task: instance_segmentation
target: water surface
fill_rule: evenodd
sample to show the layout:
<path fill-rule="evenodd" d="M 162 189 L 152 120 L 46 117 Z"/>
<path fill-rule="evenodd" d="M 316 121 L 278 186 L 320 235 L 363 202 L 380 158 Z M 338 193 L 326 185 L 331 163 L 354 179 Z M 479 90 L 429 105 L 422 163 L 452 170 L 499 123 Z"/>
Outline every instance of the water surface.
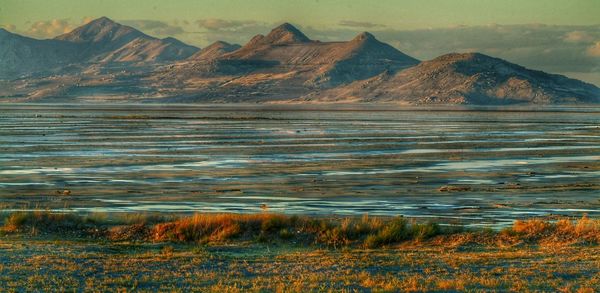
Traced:
<path fill-rule="evenodd" d="M 88 212 L 93 211 L 128 212 L 151 211 L 178 212 L 261 212 L 266 206 L 269 211 L 296 214 L 339 215 L 399 215 L 481 225 L 503 225 L 517 218 L 554 215 L 600 215 L 600 108 L 587 107 L 521 108 L 408 108 L 353 106 L 340 107 L 246 106 L 118 105 L 108 106 L 53 105 L 0 105 L 0 207 L 4 210 L 27 209 L 47 209 Z M 457 191 L 439 191 L 441 186 L 459 186 Z"/>

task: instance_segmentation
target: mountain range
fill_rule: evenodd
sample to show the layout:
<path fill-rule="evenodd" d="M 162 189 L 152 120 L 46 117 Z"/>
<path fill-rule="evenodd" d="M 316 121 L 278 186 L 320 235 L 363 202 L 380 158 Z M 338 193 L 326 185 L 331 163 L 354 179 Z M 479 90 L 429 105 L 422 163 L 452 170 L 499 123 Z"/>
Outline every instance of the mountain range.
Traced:
<path fill-rule="evenodd" d="M 266 35 L 256 35 L 243 46 L 220 41 L 201 49 L 172 38 L 158 39 L 128 26 L 122 25 L 105 17 L 101 17 L 53 39 L 40 40 L 26 37 L 0 29 L 0 102 L 147 102 L 222 103 L 233 102 L 270 103 L 365 103 L 498 105 L 511 104 L 600 103 L 600 89 L 594 85 L 559 75 L 532 70 L 504 60 L 478 53 L 450 53 L 428 61 L 420 61 L 379 40 L 368 32 L 359 33 L 353 40 L 341 42 L 323 42 L 311 39 L 291 24 L 285 23 L 275 28 Z"/>

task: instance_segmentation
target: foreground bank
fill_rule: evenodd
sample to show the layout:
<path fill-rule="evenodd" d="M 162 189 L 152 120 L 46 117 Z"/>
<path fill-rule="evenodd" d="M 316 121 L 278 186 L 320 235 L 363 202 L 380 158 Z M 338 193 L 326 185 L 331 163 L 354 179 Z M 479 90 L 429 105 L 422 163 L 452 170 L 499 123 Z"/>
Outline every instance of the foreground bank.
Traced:
<path fill-rule="evenodd" d="M 0 245 L 0 282 L 10 289 L 49 290 L 65 290 L 74 288 L 102 290 L 146 290 L 259 291 L 396 290 L 416 291 L 431 290 L 528 290 L 593 292 L 600 289 L 600 221 L 586 218 L 576 220 L 560 219 L 556 221 L 530 220 L 516 222 L 512 227 L 501 231 L 464 229 L 428 223 L 418 223 L 402 218 L 378 218 L 368 217 L 343 219 L 298 217 L 268 214 L 246 215 L 195 215 L 190 217 L 147 215 L 113 215 L 99 214 L 82 216 L 41 212 L 10 214 L 4 220 Z"/>

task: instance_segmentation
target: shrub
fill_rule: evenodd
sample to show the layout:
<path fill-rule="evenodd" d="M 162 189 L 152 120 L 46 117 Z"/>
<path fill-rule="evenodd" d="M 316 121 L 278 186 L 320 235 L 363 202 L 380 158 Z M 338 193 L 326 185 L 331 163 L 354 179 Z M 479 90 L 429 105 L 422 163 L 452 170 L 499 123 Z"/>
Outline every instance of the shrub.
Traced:
<path fill-rule="evenodd" d="M 411 233 L 408 228 L 406 218 L 398 217 L 384 224 L 377 234 L 370 235 L 366 238 L 364 243 L 367 248 L 373 248 L 393 243 L 399 242 L 403 240 L 409 239 L 411 237 Z"/>
<path fill-rule="evenodd" d="M 513 225 L 512 230 L 517 233 L 527 235 L 525 236 L 535 237 L 543 235 L 550 231 L 552 226 L 550 222 L 545 221 L 538 219 L 533 219 L 524 221 L 519 220 L 515 221 Z"/>
<path fill-rule="evenodd" d="M 34 231 L 51 232 L 51 233 L 58 232 L 74 233 L 79 232 L 85 227 L 87 220 L 77 215 L 69 213 L 54 213 L 42 211 L 37 211 L 35 212 L 19 212 L 13 213 L 6 218 L 4 224 L 4 230 L 10 232 L 14 232 L 28 230 Z"/>
<path fill-rule="evenodd" d="M 289 218 L 279 215 L 273 215 L 269 217 L 264 217 L 262 222 L 261 225 L 261 230 L 265 232 L 272 232 L 278 230 L 280 230 L 290 224 Z"/>
<path fill-rule="evenodd" d="M 439 225 L 435 223 L 427 223 L 425 224 L 413 224 L 411 228 L 413 229 L 412 233 L 414 238 L 418 240 L 425 240 L 431 238 L 440 234 L 441 230 Z"/>

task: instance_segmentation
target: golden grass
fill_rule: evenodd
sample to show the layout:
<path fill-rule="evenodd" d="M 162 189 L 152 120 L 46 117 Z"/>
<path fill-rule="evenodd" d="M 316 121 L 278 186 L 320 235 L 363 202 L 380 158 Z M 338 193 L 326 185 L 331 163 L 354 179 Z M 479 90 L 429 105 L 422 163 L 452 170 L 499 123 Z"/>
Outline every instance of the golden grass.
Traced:
<path fill-rule="evenodd" d="M 538 219 L 534 219 L 523 221 L 515 221 L 511 229 L 503 231 L 505 235 L 515 233 L 518 238 L 525 241 L 536 241 L 549 244 L 570 244 L 578 242 L 600 244 L 600 220 L 591 218 L 584 216 L 577 220 L 561 219 L 555 222 L 549 222 Z"/>
<path fill-rule="evenodd" d="M 98 291 L 102 292 L 149 291 L 186 292 L 194 291 L 251 292 L 488 292 L 596 292 L 600 289 L 600 277 L 598 270 L 600 247 L 591 245 L 551 248 L 535 245 L 520 245 L 503 248 L 489 246 L 460 249 L 434 246 L 400 246 L 393 249 L 364 250 L 360 247 L 337 250 L 281 245 L 197 245 L 193 243 L 112 243 L 105 241 L 87 241 L 34 238 L 23 239 L 7 237 L 0 243 L 0 281 L 5 291 Z"/>
<path fill-rule="evenodd" d="M 99 237 L 114 241 L 133 240 L 159 242 L 221 243 L 231 241 L 262 242 L 289 242 L 299 244 L 312 244 L 323 245 L 334 248 L 351 247 L 375 248 L 396 245 L 403 242 L 421 243 L 426 242 L 433 245 L 454 246 L 473 244 L 494 244 L 511 245 L 524 242 L 549 245 L 592 244 L 600 243 L 600 220 L 583 217 L 577 220 L 563 219 L 554 222 L 538 219 L 520 220 L 515 222 L 512 227 L 498 232 L 491 230 L 469 230 L 458 227 L 440 226 L 434 223 L 418 223 L 402 217 L 389 218 L 375 217 L 324 218 L 263 213 L 259 214 L 196 214 L 192 216 L 182 217 L 157 215 L 131 214 L 113 216 L 104 214 L 80 215 L 69 213 L 33 212 L 19 212 L 8 214 L 1 229 L 5 233 L 49 233 Z"/>

